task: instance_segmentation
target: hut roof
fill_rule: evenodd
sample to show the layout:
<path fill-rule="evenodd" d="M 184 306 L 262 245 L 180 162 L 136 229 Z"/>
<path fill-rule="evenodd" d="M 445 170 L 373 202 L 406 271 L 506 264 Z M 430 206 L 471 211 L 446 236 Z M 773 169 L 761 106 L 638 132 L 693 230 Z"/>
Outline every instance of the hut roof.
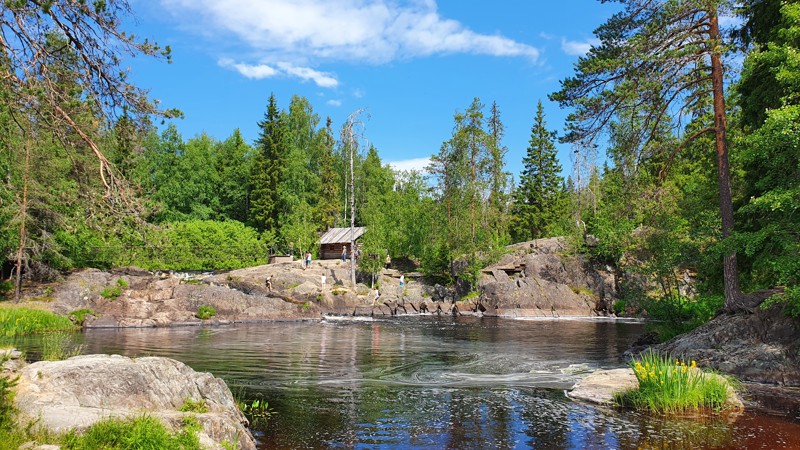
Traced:
<path fill-rule="evenodd" d="M 325 234 L 321 236 L 320 241 L 321 244 L 349 243 L 351 239 L 350 233 L 351 229 L 349 228 L 330 228 Z M 355 240 L 362 236 L 366 231 L 366 227 L 356 227 L 352 229 L 354 230 L 353 240 Z"/>

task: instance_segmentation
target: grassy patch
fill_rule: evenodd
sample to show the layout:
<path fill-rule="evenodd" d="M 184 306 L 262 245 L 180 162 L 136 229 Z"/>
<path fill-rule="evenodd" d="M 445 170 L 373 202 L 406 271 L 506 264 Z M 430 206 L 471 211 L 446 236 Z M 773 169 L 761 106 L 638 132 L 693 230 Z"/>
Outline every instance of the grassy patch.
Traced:
<path fill-rule="evenodd" d="M 662 414 L 678 414 L 708 411 L 717 411 L 722 410 L 729 396 L 729 385 L 722 377 L 704 373 L 696 367 L 695 361 L 687 362 L 649 351 L 629 363 L 639 381 L 639 388 L 615 395 L 615 401 L 618 405 L 640 409 Z"/>
<path fill-rule="evenodd" d="M 191 399 L 192 398 L 187 398 L 184 403 L 180 408 L 179 411 L 184 412 L 191 412 L 200 414 L 208 412 L 208 406 L 205 400 L 200 400 L 196 401 Z"/>
<path fill-rule="evenodd" d="M 217 312 L 213 307 L 204 305 L 199 307 L 197 312 L 196 317 L 202 320 L 206 320 L 212 317 L 216 316 Z"/>
<path fill-rule="evenodd" d="M 570 288 L 575 294 L 580 295 L 590 296 L 594 296 L 594 292 L 590 289 L 585 287 L 571 286 L 570 287 Z"/>
<path fill-rule="evenodd" d="M 76 327 L 69 318 L 57 315 L 53 313 L 46 311 L 23 308 L 11 308 L 7 309 L 0 309 L 0 335 L 7 337 L 13 337 L 51 331 L 70 331 L 75 329 Z"/>
<path fill-rule="evenodd" d="M 92 425 L 84 434 L 80 435 L 73 431 L 67 434 L 63 440 L 62 447 L 66 450 L 73 450 L 106 449 L 110 450 L 125 449 L 201 449 L 197 435 L 200 426 L 194 417 L 186 417 L 181 431 L 172 434 L 158 419 L 147 416 L 125 420 L 113 418 L 103 420 Z"/>

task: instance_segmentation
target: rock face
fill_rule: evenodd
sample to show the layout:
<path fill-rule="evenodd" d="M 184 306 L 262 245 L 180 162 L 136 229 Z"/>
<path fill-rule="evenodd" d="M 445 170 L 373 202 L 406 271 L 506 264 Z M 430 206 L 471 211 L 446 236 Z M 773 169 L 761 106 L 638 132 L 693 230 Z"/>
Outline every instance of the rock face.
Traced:
<path fill-rule="evenodd" d="M 617 293 L 615 277 L 612 271 L 592 268 L 578 256 L 567 254 L 568 246 L 563 237 L 537 240 L 510 246 L 512 253 L 506 255 L 496 264 L 485 269 L 479 283 L 482 290 L 481 300 L 489 313 L 504 316 L 532 316 L 547 317 L 570 316 L 585 316 L 608 313 Z"/>
<path fill-rule="evenodd" d="M 198 325 L 204 322 L 196 317 L 201 305 L 216 309 L 216 315 L 209 322 L 213 324 L 248 321 L 318 319 L 327 314 L 385 315 L 423 312 L 443 314 L 480 314 L 511 317 L 533 317 L 584 316 L 608 313 L 617 294 L 615 274 L 610 270 L 593 268 L 578 256 L 569 255 L 564 238 L 551 238 L 515 244 L 500 262 L 483 270 L 479 285 L 481 297 L 459 302 L 455 290 L 439 285 L 429 286 L 419 280 L 421 273 L 405 272 L 405 285 L 399 285 L 400 271 L 392 269 L 383 270 L 374 280 L 366 280 L 380 285 L 381 299 L 373 304 L 374 295 L 366 284 L 359 284 L 353 289 L 349 288 L 349 264 L 336 260 L 314 261 L 309 268 L 303 269 L 299 262 L 287 262 L 247 268 L 221 274 L 189 277 L 169 274 L 154 274 L 137 268 L 122 268 L 106 272 L 90 269 L 73 273 L 54 292 L 53 311 L 65 315 L 84 308 L 94 311 L 83 324 L 87 327 L 146 327 L 176 325 Z M 267 288 L 266 281 L 270 277 L 273 290 Z"/>
<path fill-rule="evenodd" d="M 777 307 L 766 311 L 757 310 L 754 314 L 721 315 L 692 331 L 656 347 L 657 350 L 669 353 L 673 356 L 696 360 L 698 364 L 716 369 L 722 372 L 734 375 L 743 381 L 774 384 L 791 387 L 800 387 L 800 320 L 787 317 Z"/>
<path fill-rule="evenodd" d="M 236 321 L 316 318 L 320 314 L 316 308 L 311 308 L 273 296 L 258 286 L 248 289 L 237 289 L 211 282 L 200 283 L 190 282 L 175 276 L 157 276 L 144 271 L 135 272 L 129 269 L 122 271 L 104 272 L 92 268 L 72 274 L 55 292 L 54 312 L 66 315 L 73 311 L 84 308 L 90 308 L 95 314 L 86 321 L 85 327 L 147 327 L 171 325 L 199 325 L 202 321 L 195 316 L 200 306 L 210 306 L 217 311 L 211 323 Z M 117 297 L 103 295 L 103 290 L 118 288 L 120 292 Z"/>
<path fill-rule="evenodd" d="M 171 359 L 158 357 L 130 358 L 114 355 L 88 355 L 70 358 L 64 361 L 32 363 L 21 370 L 14 400 L 20 413 L 20 424 L 36 421 L 37 426 L 57 432 L 64 432 L 74 428 L 82 431 L 103 418 L 116 417 L 134 418 L 145 414 L 158 418 L 170 428 L 179 429 L 183 416 L 194 415 L 203 428 L 199 435 L 202 445 L 211 448 L 222 448 L 221 442 L 238 442 L 242 449 L 255 449 L 255 441 L 246 427 L 248 421 L 239 410 L 230 391 L 223 381 L 207 373 L 199 373 L 180 362 Z M 191 413 L 178 411 L 188 400 L 206 402 L 208 413 Z"/>

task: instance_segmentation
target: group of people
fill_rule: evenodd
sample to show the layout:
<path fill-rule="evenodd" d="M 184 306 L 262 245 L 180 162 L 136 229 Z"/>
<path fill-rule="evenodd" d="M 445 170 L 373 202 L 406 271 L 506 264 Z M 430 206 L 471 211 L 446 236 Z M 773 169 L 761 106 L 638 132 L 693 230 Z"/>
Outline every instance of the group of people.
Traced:
<path fill-rule="evenodd" d="M 346 262 L 346 261 L 350 256 L 347 245 L 343 245 L 341 257 L 342 262 Z M 360 248 L 356 248 L 354 258 L 359 259 L 361 255 L 361 251 Z"/>
<path fill-rule="evenodd" d="M 302 261 L 302 266 L 304 270 L 309 267 L 310 267 L 312 260 L 312 256 L 310 252 L 306 252 Z"/>

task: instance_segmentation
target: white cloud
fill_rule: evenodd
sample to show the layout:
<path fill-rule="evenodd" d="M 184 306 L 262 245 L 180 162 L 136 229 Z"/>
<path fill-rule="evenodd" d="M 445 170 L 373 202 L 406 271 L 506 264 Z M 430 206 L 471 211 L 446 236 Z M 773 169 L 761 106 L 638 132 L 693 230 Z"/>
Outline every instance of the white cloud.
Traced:
<path fill-rule="evenodd" d="M 265 64 L 250 65 L 243 63 L 238 63 L 228 58 L 224 58 L 219 60 L 218 64 L 222 67 L 232 68 L 244 76 L 251 79 L 258 79 L 271 78 L 277 76 L 287 76 L 299 78 L 304 81 L 311 80 L 320 87 L 327 88 L 334 88 L 338 86 L 338 80 L 328 73 L 321 72 L 307 67 L 300 67 L 284 62 L 277 63 L 277 69 L 269 65 Z"/>
<path fill-rule="evenodd" d="M 599 45 L 601 42 L 597 39 L 591 39 L 584 41 L 569 41 L 563 38 L 562 37 L 561 47 L 563 51 L 569 55 L 578 56 L 582 56 L 588 53 L 591 47 Z"/>
<path fill-rule="evenodd" d="M 331 106 L 338 107 L 342 105 L 342 101 L 337 99 L 330 99 L 325 103 Z"/>
<path fill-rule="evenodd" d="M 523 57 L 535 60 L 540 56 L 537 48 L 501 36 L 476 33 L 455 20 L 446 19 L 439 15 L 435 0 L 292 0 L 161 0 L 163 5 L 174 13 L 175 17 L 207 33 L 211 30 L 217 35 L 233 35 L 244 43 L 263 62 L 290 61 L 308 65 L 308 61 L 354 61 L 382 63 L 398 59 L 450 53 L 466 53 L 499 56 Z"/>
<path fill-rule="evenodd" d="M 430 160 L 429 156 L 424 158 L 417 158 L 391 162 L 387 162 L 393 170 L 400 171 L 408 171 L 413 170 L 420 171 L 424 171 L 425 167 L 430 164 Z"/>
<path fill-rule="evenodd" d="M 253 65 L 238 63 L 230 59 L 225 58 L 219 60 L 218 64 L 222 67 L 227 67 L 232 68 L 244 76 L 251 79 L 261 79 L 273 77 L 278 74 L 278 71 L 274 68 L 265 64 Z"/>

